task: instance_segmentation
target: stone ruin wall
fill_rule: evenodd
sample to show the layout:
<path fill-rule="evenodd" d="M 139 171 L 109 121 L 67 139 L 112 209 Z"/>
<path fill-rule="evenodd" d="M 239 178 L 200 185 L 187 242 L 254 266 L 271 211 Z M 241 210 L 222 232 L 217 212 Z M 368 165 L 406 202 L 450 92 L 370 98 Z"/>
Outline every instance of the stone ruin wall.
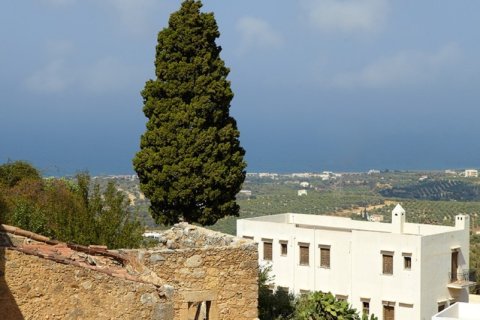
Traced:
<path fill-rule="evenodd" d="M 159 319 L 194 319 L 195 307 L 199 302 L 208 303 L 209 313 L 208 320 L 250 320 L 257 319 L 258 278 L 257 245 L 250 241 L 180 223 L 163 234 L 158 247 L 147 250 L 124 250 L 114 251 L 129 257 L 136 270 L 143 270 L 142 279 L 149 280 L 156 284 L 131 281 L 73 265 L 68 265 L 7 249 L 0 248 L 0 319 Z M 11 315 L 5 318 L 5 314 Z"/>
<path fill-rule="evenodd" d="M 36 319 L 129 319 L 172 319 L 172 299 L 158 293 L 157 286 L 122 279 L 77 266 L 61 264 L 53 261 L 10 250 L 4 250 L 0 257 L 0 291 L 0 319 L 5 320 Z"/>
<path fill-rule="evenodd" d="M 141 259 L 146 266 L 157 274 L 161 280 L 175 287 L 174 299 L 175 319 L 187 319 L 190 305 L 196 302 L 211 301 L 210 320 L 229 320 L 233 319 L 242 320 L 251 320 L 257 318 L 258 281 L 258 268 L 257 245 L 251 241 L 234 237 L 184 224 L 178 224 L 170 230 L 162 235 L 160 242 L 163 246 L 144 252 Z"/>

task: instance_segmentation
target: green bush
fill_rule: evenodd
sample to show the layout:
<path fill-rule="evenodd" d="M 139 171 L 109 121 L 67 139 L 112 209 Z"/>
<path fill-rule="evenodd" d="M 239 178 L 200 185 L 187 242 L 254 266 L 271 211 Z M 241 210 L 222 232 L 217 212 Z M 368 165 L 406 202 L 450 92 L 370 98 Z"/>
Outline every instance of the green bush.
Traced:
<path fill-rule="evenodd" d="M 51 179 L 45 180 L 37 177 L 34 173 L 38 172 L 33 167 L 29 170 L 23 162 L 19 164 L 11 163 L 0 166 L 0 191 L 0 222 L 9 224 L 62 241 L 71 242 L 84 245 L 95 244 L 106 245 L 110 248 L 128 248 L 139 247 L 142 243 L 144 229 L 140 222 L 132 218 L 128 200 L 124 194 L 116 189 L 115 185 L 111 182 L 107 185 L 106 190 L 102 192 L 98 184 L 91 186 L 89 174 L 84 173 L 78 174 L 74 183 L 61 179 Z"/>

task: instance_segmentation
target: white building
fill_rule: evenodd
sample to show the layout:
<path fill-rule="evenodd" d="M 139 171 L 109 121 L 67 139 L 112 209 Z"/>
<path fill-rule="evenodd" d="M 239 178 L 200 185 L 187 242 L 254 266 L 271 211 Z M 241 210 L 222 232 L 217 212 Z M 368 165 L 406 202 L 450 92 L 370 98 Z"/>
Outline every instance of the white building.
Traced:
<path fill-rule="evenodd" d="M 148 231 L 144 233 L 141 235 L 145 238 L 148 238 L 158 240 L 161 238 L 161 234 L 158 232 L 148 232 Z"/>
<path fill-rule="evenodd" d="M 305 197 L 308 193 L 306 189 L 300 189 L 302 190 L 298 190 L 297 193 L 298 196 L 302 196 L 305 195 Z"/>
<path fill-rule="evenodd" d="M 300 182 L 300 186 L 304 188 L 308 188 L 310 186 L 309 182 L 305 181 L 301 181 L 303 182 Z"/>
<path fill-rule="evenodd" d="M 254 239 L 259 245 L 259 261 L 260 265 L 271 264 L 276 286 L 297 294 L 309 291 L 331 292 L 340 299 L 347 299 L 356 309 L 375 314 L 381 320 L 428 320 L 440 310 L 457 301 L 468 302 L 468 287 L 474 283 L 469 281 L 469 217 L 465 215 L 456 215 L 455 227 L 405 223 L 405 211 L 398 205 L 392 212 L 392 223 L 380 223 L 352 220 L 348 218 L 290 213 L 237 220 L 237 236 Z"/>
<path fill-rule="evenodd" d="M 243 195 L 247 197 L 251 197 L 252 195 L 252 191 L 250 190 L 243 189 L 241 190 L 240 190 L 239 194 Z"/>
<path fill-rule="evenodd" d="M 467 177 L 478 177 L 478 170 L 472 169 L 468 169 L 464 171 L 464 176 Z"/>

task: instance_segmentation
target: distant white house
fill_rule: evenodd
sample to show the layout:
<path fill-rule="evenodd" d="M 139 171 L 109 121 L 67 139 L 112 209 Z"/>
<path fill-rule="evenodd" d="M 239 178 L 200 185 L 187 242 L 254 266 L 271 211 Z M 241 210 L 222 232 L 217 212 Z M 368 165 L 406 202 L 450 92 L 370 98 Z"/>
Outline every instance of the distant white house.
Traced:
<path fill-rule="evenodd" d="M 298 196 L 303 196 L 305 195 L 306 197 L 307 193 L 307 190 L 305 189 L 300 189 L 302 190 L 298 190 L 297 193 Z"/>
<path fill-rule="evenodd" d="M 311 173 L 306 172 L 304 173 L 292 173 L 290 176 L 293 178 L 309 178 L 313 177 L 313 174 Z"/>
<path fill-rule="evenodd" d="M 237 236 L 253 239 L 259 243 L 259 265 L 271 265 L 276 287 L 296 294 L 311 291 L 331 292 L 339 299 L 345 299 L 355 308 L 366 313 L 374 313 L 380 320 L 422 320 L 431 319 L 433 315 L 456 302 L 468 302 L 468 287 L 474 284 L 469 269 L 469 215 L 459 215 L 455 216 L 455 227 L 407 223 L 404 209 L 399 204 L 392 212 L 392 223 L 383 223 L 351 220 L 347 218 L 289 213 L 237 220 Z"/>
<path fill-rule="evenodd" d="M 258 173 L 258 177 L 263 178 L 269 178 L 274 180 L 278 178 L 278 174 L 277 173 L 273 173 L 263 172 L 262 173 Z"/>
<path fill-rule="evenodd" d="M 304 188 L 308 188 L 310 186 L 309 182 L 303 181 L 301 183 L 300 181 L 300 186 Z"/>
<path fill-rule="evenodd" d="M 252 196 L 252 192 L 251 190 L 242 189 L 239 193 L 243 195 L 248 197 Z"/>
<path fill-rule="evenodd" d="M 467 177 L 478 177 L 478 170 L 474 169 L 468 169 L 464 171 L 464 176 Z"/>
<path fill-rule="evenodd" d="M 368 220 L 374 222 L 382 222 L 384 219 L 383 215 L 376 214 L 372 214 L 368 216 Z"/>
<path fill-rule="evenodd" d="M 161 236 L 161 234 L 157 232 L 146 232 L 142 234 L 143 237 L 157 240 L 160 240 Z"/>

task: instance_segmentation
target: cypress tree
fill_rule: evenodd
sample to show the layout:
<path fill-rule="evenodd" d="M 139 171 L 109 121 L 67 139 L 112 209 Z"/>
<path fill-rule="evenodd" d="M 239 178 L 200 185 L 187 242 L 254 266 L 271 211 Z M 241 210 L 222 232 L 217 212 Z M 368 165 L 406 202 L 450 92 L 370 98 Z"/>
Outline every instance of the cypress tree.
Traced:
<path fill-rule="evenodd" d="M 245 178 L 244 150 L 239 144 L 239 133 L 235 119 L 229 115 L 230 102 L 234 96 L 227 78 L 229 71 L 220 57 L 221 47 L 214 42 L 220 35 L 213 13 L 204 13 L 199 10 L 202 6 L 201 1 L 187 0 L 182 3 L 181 8 L 170 16 L 168 27 L 159 32 L 155 63 L 156 71 L 156 79 L 147 81 L 142 94 L 144 103 L 143 112 L 148 119 L 145 133 L 141 136 L 140 149 L 133 160 L 134 167 L 139 177 L 141 189 L 151 202 L 150 211 L 157 223 L 168 224 L 176 223 L 181 219 L 206 225 L 214 224 L 218 219 L 229 215 L 238 216 L 239 208 L 235 201 L 235 196 L 239 191 Z"/>

